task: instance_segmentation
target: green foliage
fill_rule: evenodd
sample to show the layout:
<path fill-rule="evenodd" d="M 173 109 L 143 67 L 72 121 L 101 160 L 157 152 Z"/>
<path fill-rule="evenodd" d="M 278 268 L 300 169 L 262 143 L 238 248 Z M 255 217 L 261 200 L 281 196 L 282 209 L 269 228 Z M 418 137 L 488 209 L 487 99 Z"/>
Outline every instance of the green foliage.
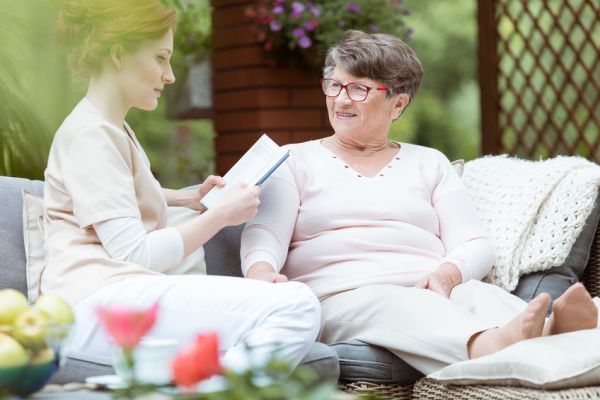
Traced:
<path fill-rule="evenodd" d="M 182 63 L 184 59 L 189 58 L 193 62 L 202 60 L 209 56 L 211 48 L 211 14 L 212 10 L 208 0 L 164 0 L 166 4 L 170 5 L 176 9 L 178 17 L 177 25 L 174 37 L 174 53 L 172 59 L 175 65 Z"/>
<path fill-rule="evenodd" d="M 48 139 L 41 122 L 22 94 L 23 90 L 17 64 L 15 63 L 17 46 L 14 45 L 14 38 L 26 33 L 26 23 L 21 19 L 1 11 L 0 16 L 0 41 L 4 44 L 0 50 L 0 122 L 0 175 L 12 175 L 36 179 L 40 179 L 46 163 L 45 151 L 49 146 Z"/>
<path fill-rule="evenodd" d="M 113 391 L 113 399 L 125 399 L 141 397 L 159 391 L 166 394 L 160 398 L 169 398 L 173 400 L 285 400 L 289 399 L 300 400 L 331 400 L 337 388 L 335 382 L 321 380 L 311 368 L 304 366 L 299 366 L 290 374 L 289 364 L 273 358 L 264 368 L 254 368 L 242 373 L 237 373 L 230 370 L 225 373 L 224 378 L 225 384 L 221 390 L 205 393 L 181 393 L 169 385 L 152 385 L 135 383 L 130 387 Z"/>
<path fill-rule="evenodd" d="M 53 135 L 67 115 L 85 94 L 86 82 L 75 81 L 67 65 L 66 56 L 53 42 L 53 34 L 57 16 L 63 0 L 0 0 L 0 39 L 2 43 L 0 56 L 0 175 L 16 176 L 42 179 Z M 147 152 L 154 171 L 164 187 L 180 187 L 199 183 L 213 171 L 213 131 L 211 122 L 207 120 L 189 121 L 170 121 L 165 116 L 163 99 L 158 109 L 150 113 L 132 109 L 127 118 Z M 198 12 L 206 19 L 210 12 L 207 6 Z M 201 7 L 207 0 L 193 0 L 195 8 Z M 197 29 L 210 29 L 210 24 L 204 24 Z M 193 52 L 194 47 L 190 45 L 183 50 Z M 193 20 L 193 16 L 184 16 L 183 19 Z M 190 132 L 181 135 L 180 131 Z"/>
<path fill-rule="evenodd" d="M 421 87 L 415 98 L 393 126 L 391 135 L 394 139 L 437 148 L 451 159 L 463 158 L 470 159 L 478 156 L 480 135 L 479 119 L 480 115 L 478 83 L 476 79 L 476 2 L 472 0 L 438 0 L 434 2 L 429 1 L 407 0 L 406 5 L 412 15 L 406 21 L 413 31 L 410 44 L 421 60 L 425 73 Z"/>

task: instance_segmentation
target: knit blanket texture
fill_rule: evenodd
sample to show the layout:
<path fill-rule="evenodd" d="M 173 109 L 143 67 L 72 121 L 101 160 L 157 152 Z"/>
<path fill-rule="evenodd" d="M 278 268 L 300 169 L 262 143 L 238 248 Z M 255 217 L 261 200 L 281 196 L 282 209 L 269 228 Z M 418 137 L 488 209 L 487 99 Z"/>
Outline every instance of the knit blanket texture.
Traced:
<path fill-rule="evenodd" d="M 504 156 L 486 156 L 466 163 L 462 178 L 473 200 L 480 220 L 485 226 L 489 237 L 495 245 L 496 253 L 495 264 L 484 280 L 511 291 L 515 289 L 520 275 L 549 269 L 564 263 L 575 241 L 582 230 L 596 200 L 600 183 L 600 166 L 580 157 L 560 156 L 542 161 L 530 161 Z"/>

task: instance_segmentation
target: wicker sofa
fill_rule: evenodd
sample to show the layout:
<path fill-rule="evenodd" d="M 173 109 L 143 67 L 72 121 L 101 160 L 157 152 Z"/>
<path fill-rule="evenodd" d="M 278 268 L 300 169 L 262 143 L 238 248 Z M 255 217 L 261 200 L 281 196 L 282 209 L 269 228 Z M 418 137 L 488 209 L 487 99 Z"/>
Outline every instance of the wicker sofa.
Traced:
<path fill-rule="evenodd" d="M 381 398 L 408 399 L 448 399 L 493 398 L 504 399 L 539 398 L 545 399 L 600 398 L 600 387 L 591 387 L 558 391 L 537 390 L 513 387 L 487 386 L 465 386 L 445 385 L 428 379 L 388 351 L 354 340 L 327 346 L 317 342 L 303 362 L 313 367 L 324 379 L 340 379 L 340 388 L 346 392 L 358 394 L 374 394 Z M 21 188 L 41 196 L 43 187 L 42 182 L 16 178 L 0 177 L 0 201 L 4 206 L 0 213 L 0 288 L 12 287 L 26 293 L 25 261 L 22 232 L 22 211 Z M 239 253 L 241 226 L 224 229 L 205 246 L 205 251 L 208 274 L 235 276 L 240 276 Z M 590 292 L 594 295 L 600 294 L 600 233 L 596 228 L 600 212 L 596 212 L 595 219 L 589 218 L 587 228 L 587 247 L 592 236 L 591 253 L 582 279 Z M 89 360 L 69 359 L 66 365 L 55 377 L 55 383 L 62 383 L 82 381 L 86 376 L 109 374 L 113 372 L 109 366 L 97 364 Z M 531 276 L 538 287 L 541 281 L 539 277 Z M 583 231 L 577 241 L 585 240 Z M 567 284 L 577 277 L 570 275 Z"/>
<path fill-rule="evenodd" d="M 348 383 L 340 387 L 345 391 L 357 394 L 374 394 L 379 398 L 425 400 L 441 399 L 454 400 L 486 399 L 509 400 L 536 399 L 542 400 L 600 399 L 600 386 L 586 387 L 561 390 L 542 390 L 509 386 L 475 385 L 464 386 L 444 384 L 424 377 L 417 380 L 414 384 L 406 385 L 393 384 L 389 385 L 376 384 L 369 382 L 360 381 Z M 592 296 L 600 296 L 600 229 L 596 229 L 592 244 L 589 258 L 583 274 L 582 281 Z"/>

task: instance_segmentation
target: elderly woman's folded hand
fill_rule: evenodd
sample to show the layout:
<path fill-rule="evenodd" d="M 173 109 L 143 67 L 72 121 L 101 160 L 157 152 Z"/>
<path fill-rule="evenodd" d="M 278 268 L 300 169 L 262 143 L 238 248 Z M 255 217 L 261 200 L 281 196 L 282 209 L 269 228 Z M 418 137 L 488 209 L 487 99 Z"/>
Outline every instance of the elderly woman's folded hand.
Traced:
<path fill-rule="evenodd" d="M 453 288 L 462 282 L 462 275 L 458 267 L 451 263 L 443 263 L 434 272 L 421 279 L 414 287 L 427 289 L 440 294 L 448 298 Z"/>
<path fill-rule="evenodd" d="M 247 278 L 261 280 L 273 283 L 280 283 L 288 281 L 288 277 L 282 274 L 275 272 L 271 265 L 265 262 L 258 262 L 250 267 L 246 275 Z"/>

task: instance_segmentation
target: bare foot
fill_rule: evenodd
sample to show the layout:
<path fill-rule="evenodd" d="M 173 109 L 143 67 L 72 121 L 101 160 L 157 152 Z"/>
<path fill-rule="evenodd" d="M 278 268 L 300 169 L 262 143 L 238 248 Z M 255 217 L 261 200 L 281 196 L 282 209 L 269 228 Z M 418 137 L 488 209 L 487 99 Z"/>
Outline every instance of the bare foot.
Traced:
<path fill-rule="evenodd" d="M 503 327 L 491 329 L 480 333 L 473 336 L 468 344 L 469 358 L 475 358 L 494 353 L 519 341 L 541 336 L 543 331 L 546 312 L 550 299 L 548 293 L 542 293 L 529 302 L 526 309 Z"/>
<path fill-rule="evenodd" d="M 590 295 L 582 283 L 576 283 L 568 288 L 559 298 L 554 301 L 552 308 L 552 312 L 544 328 L 544 335 L 558 334 L 585 329 L 592 329 L 597 327 L 598 319 L 598 311 Z"/>

